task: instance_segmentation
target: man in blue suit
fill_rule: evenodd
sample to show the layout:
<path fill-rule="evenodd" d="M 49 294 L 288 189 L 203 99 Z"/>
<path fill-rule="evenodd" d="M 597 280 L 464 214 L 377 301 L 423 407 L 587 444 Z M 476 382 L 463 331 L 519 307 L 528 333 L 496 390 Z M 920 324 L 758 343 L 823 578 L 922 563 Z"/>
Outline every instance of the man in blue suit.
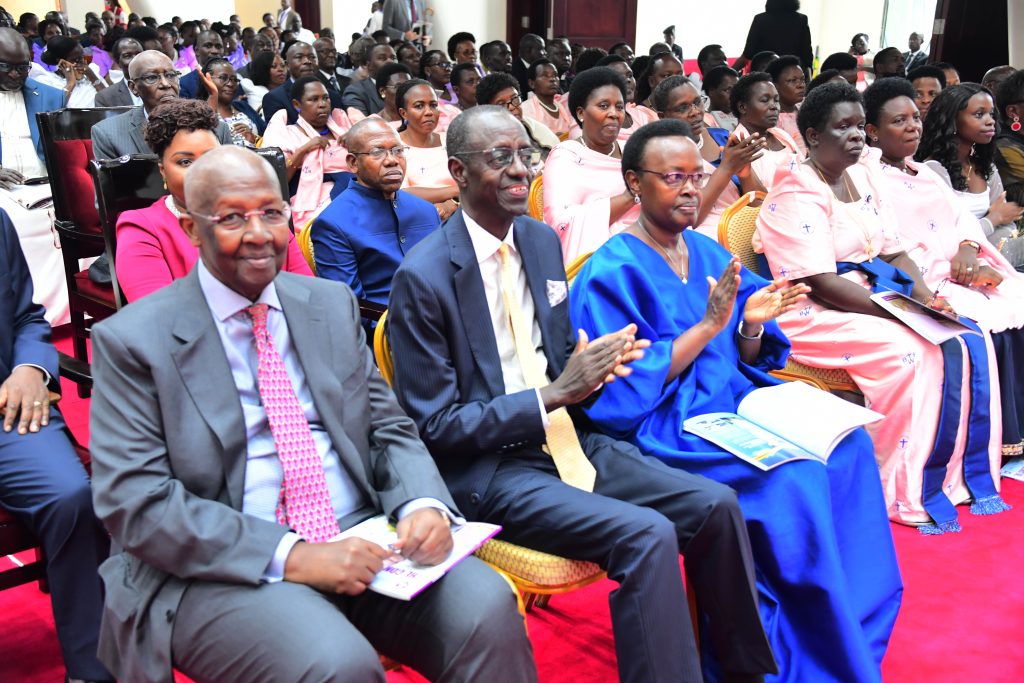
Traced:
<path fill-rule="evenodd" d="M 4 65 L 0 70 L 0 91 L 11 92 L 21 91 L 22 98 L 5 99 L 0 106 L 0 115 L 5 115 L 3 120 L 10 121 L 9 114 L 23 113 L 26 118 L 26 126 L 18 130 L 7 130 L 4 135 L 8 142 L 8 149 L 0 148 L 0 189 L 10 189 L 12 185 L 22 183 L 26 177 L 46 176 L 43 160 L 43 150 L 36 119 L 36 113 L 60 109 L 64 102 L 63 92 L 58 89 L 41 84 L 27 77 L 31 69 L 31 52 L 24 38 L 12 28 L 0 28 L 0 62 Z M 4 112 L 8 107 L 13 110 Z"/>
<path fill-rule="evenodd" d="M 50 341 L 50 330 L 42 306 L 32 303 L 33 286 L 16 233 L 6 213 L 0 210 L 0 271 L 5 274 L 0 305 L 0 406 L 4 424 L 0 434 L 0 504 L 31 529 L 45 549 L 55 624 L 69 680 L 112 680 L 111 676 L 96 657 L 103 596 L 97 569 L 109 553 L 109 539 L 93 513 L 89 479 L 66 434 L 66 426 L 57 408 L 50 405 L 50 392 L 60 392 L 57 353 Z"/>
<path fill-rule="evenodd" d="M 438 213 L 429 202 L 400 190 L 406 170 L 405 146 L 392 126 L 376 117 L 357 122 L 347 133 L 348 163 L 357 175 L 348 182 L 345 190 L 324 209 L 312 224 L 311 235 L 317 276 L 342 282 L 349 286 L 358 298 L 386 305 L 394 273 L 406 254 L 426 236 L 440 225 Z"/>
<path fill-rule="evenodd" d="M 702 681 L 678 563 L 682 551 L 692 588 L 708 618 L 707 638 L 725 681 L 757 681 L 777 669 L 760 621 L 749 542 L 734 492 L 721 484 L 665 466 L 628 444 L 588 430 L 584 416 L 571 410 L 599 398 L 599 386 L 629 372 L 628 365 L 647 344 L 633 340 L 635 325 L 591 341 L 573 334 L 568 314 L 568 291 L 558 238 L 550 227 L 524 216 L 534 164 L 540 161 L 523 126 L 502 107 L 477 106 L 456 117 L 448 131 L 449 170 L 459 187 L 462 208 L 406 256 L 393 280 L 387 330 L 395 357 L 395 393 L 430 450 L 460 510 L 468 517 L 503 525 L 502 538 L 537 550 L 598 563 L 619 586 L 609 597 L 620 678 L 624 681 Z M 568 408 L 577 427 L 566 426 L 563 408 Z M 579 443 L 567 451 L 564 443 L 574 435 Z"/>

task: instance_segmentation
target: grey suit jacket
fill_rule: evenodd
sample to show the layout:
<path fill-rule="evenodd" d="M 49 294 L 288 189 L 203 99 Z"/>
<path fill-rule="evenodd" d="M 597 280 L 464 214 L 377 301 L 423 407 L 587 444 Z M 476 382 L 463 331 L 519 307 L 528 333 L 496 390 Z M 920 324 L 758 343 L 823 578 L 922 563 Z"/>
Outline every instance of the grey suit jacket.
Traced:
<path fill-rule="evenodd" d="M 107 591 L 99 649 L 100 658 L 121 681 L 172 681 L 170 637 L 181 596 L 192 581 L 215 581 L 257 586 L 287 528 L 241 513 L 246 462 L 246 427 L 239 398 L 218 332 L 194 272 L 93 327 L 93 368 L 95 385 L 91 408 L 94 506 L 121 551 L 107 560 L 100 569 Z M 369 504 L 341 521 L 342 527 L 381 511 L 391 516 L 404 503 L 419 497 L 433 497 L 456 509 L 418 433 L 375 368 L 363 334 L 357 302 L 350 290 L 342 284 L 283 272 L 274 280 L 295 349 L 324 425 L 344 467 Z"/>
<path fill-rule="evenodd" d="M 95 159 L 113 159 L 132 154 L 152 154 L 153 152 L 145 142 L 143 128 L 146 118 L 143 106 L 105 120 L 93 126 L 91 134 Z M 216 133 L 221 144 L 232 144 L 230 130 L 225 122 L 220 121 Z"/>
<path fill-rule="evenodd" d="M 131 106 L 135 105 L 125 79 L 123 79 L 112 86 L 106 88 L 96 94 L 95 101 L 96 106 L 103 107 Z"/>
<path fill-rule="evenodd" d="M 382 29 L 387 32 L 389 39 L 404 39 L 404 33 L 410 30 L 413 22 L 410 11 L 409 0 L 385 0 L 382 9 L 383 14 Z M 422 0 L 415 0 L 419 21 L 424 21 L 425 6 Z"/>

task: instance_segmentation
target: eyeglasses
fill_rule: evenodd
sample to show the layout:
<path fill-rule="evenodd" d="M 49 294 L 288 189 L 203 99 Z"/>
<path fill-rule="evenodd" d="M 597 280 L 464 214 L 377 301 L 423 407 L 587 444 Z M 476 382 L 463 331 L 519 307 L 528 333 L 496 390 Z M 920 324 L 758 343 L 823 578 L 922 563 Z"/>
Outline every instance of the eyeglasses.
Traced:
<path fill-rule="evenodd" d="M 493 105 L 500 106 L 504 107 L 511 110 L 520 107 L 522 103 L 522 99 L 518 94 L 507 101 L 496 101 L 492 102 Z"/>
<path fill-rule="evenodd" d="M 700 99 L 695 101 L 690 103 L 684 103 L 673 109 L 668 110 L 664 113 L 671 114 L 687 115 L 694 110 L 704 110 L 704 102 Z"/>
<path fill-rule="evenodd" d="M 234 75 L 223 75 L 223 74 L 216 77 L 217 81 L 222 84 L 239 84 L 239 78 Z"/>
<path fill-rule="evenodd" d="M 23 75 L 26 75 L 31 72 L 32 67 L 31 63 L 27 63 L 13 64 L 5 62 L 0 62 L 0 73 L 9 73 L 13 71 Z"/>
<path fill-rule="evenodd" d="M 649 173 L 659 176 L 666 185 L 670 188 L 678 188 L 684 185 L 688 179 L 695 189 L 701 189 L 707 185 L 710 175 L 703 172 L 686 173 L 677 171 L 664 173 L 645 169 L 637 169 L 641 173 Z"/>
<path fill-rule="evenodd" d="M 453 68 L 450 62 L 435 62 L 425 65 L 428 67 L 438 67 L 442 68 L 446 70 L 450 70 Z"/>
<path fill-rule="evenodd" d="M 146 74 L 132 80 L 136 83 L 141 83 L 150 87 L 157 85 L 161 79 L 165 80 L 168 84 L 173 84 L 178 82 L 180 78 L 180 74 L 176 71 L 175 71 L 156 74 Z"/>
<path fill-rule="evenodd" d="M 265 226 L 273 228 L 287 225 L 291 214 L 291 209 L 286 203 L 278 207 L 246 212 L 233 212 L 217 216 L 204 215 L 193 211 L 188 212 L 191 216 L 203 219 L 226 230 L 232 231 L 241 229 L 248 224 L 251 218 L 259 217 Z"/>
<path fill-rule="evenodd" d="M 372 159 L 378 161 L 385 159 L 389 154 L 396 159 L 401 159 L 405 157 L 408 146 L 396 146 L 391 148 L 384 148 L 376 147 L 364 152 L 355 152 L 350 150 L 350 153 L 356 156 L 366 155 Z"/>
<path fill-rule="evenodd" d="M 526 147 L 515 149 L 504 147 L 497 147 L 486 150 L 461 152 L 455 155 L 459 157 L 469 155 L 485 155 L 485 161 L 493 170 L 504 170 L 512 164 L 516 156 L 526 168 L 533 172 L 539 167 L 542 157 L 541 150 L 534 147 Z"/>

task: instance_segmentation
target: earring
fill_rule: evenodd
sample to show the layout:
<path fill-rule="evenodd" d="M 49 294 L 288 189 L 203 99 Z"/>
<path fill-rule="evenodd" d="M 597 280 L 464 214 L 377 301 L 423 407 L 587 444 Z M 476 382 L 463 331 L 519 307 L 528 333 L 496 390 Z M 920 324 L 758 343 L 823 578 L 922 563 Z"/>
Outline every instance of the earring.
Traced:
<path fill-rule="evenodd" d="M 1013 120 L 1009 127 L 1014 132 L 1019 132 L 1022 127 L 1019 116 L 1014 115 Z"/>
<path fill-rule="evenodd" d="M 634 197 L 634 202 L 635 204 L 639 204 L 641 202 L 641 198 L 639 194 L 635 194 Z"/>
<path fill-rule="evenodd" d="M 880 139 L 876 136 L 873 136 L 872 139 L 873 142 L 877 143 L 879 140 Z"/>
<path fill-rule="evenodd" d="M 299 114 L 301 113 L 301 109 L 297 108 L 296 109 L 296 113 Z"/>

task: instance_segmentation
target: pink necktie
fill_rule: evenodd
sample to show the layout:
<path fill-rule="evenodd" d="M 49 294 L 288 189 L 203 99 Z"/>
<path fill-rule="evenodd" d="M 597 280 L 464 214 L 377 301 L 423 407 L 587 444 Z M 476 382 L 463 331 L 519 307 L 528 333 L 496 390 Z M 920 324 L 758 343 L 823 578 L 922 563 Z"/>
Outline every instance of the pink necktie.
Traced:
<path fill-rule="evenodd" d="M 418 21 L 418 15 L 415 0 L 409 0 L 411 16 L 411 20 L 414 25 Z"/>
<path fill-rule="evenodd" d="M 324 542 L 338 534 L 339 530 L 325 477 L 322 460 L 317 451 L 310 429 L 282 360 L 267 330 L 267 304 L 254 304 L 246 309 L 253 322 L 253 329 L 258 357 L 258 387 L 283 470 L 283 483 L 277 511 L 278 522 L 294 528 L 308 542 Z"/>

